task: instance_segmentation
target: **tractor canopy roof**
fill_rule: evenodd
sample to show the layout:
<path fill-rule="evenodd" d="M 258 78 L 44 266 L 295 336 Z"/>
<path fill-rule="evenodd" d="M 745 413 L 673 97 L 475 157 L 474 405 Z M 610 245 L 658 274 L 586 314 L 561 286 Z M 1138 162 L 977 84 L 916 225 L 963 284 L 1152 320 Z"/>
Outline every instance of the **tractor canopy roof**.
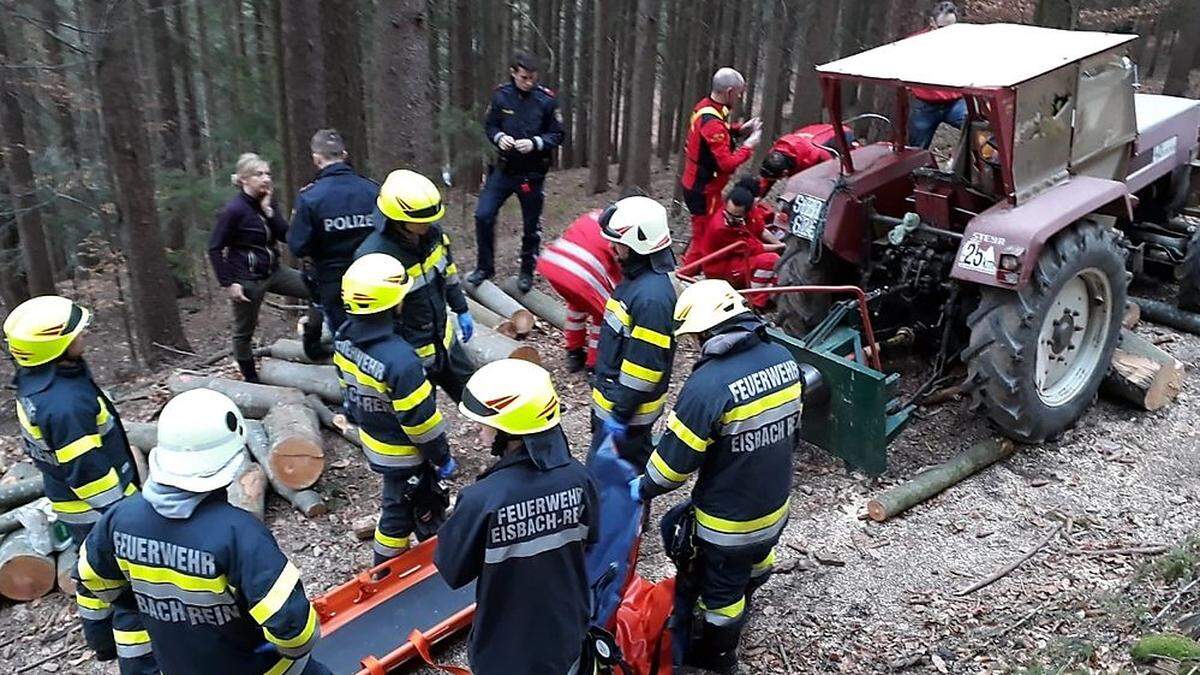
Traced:
<path fill-rule="evenodd" d="M 901 84 L 970 90 L 1010 88 L 1069 64 L 1106 51 L 1135 40 L 1135 35 L 1063 30 L 1005 23 L 985 24 L 958 23 L 944 28 L 925 32 L 817 67 L 818 72 L 828 77 L 890 81 Z"/>

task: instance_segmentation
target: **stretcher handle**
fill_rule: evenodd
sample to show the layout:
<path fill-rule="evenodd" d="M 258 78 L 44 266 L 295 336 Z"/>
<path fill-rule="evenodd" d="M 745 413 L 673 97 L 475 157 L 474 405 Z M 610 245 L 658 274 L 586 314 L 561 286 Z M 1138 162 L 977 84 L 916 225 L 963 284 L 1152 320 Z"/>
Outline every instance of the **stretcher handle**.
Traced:
<path fill-rule="evenodd" d="M 427 665 L 452 675 L 472 675 L 469 669 L 458 666 L 437 663 L 432 659 L 431 652 L 431 643 L 420 630 L 413 629 L 407 638 Z"/>

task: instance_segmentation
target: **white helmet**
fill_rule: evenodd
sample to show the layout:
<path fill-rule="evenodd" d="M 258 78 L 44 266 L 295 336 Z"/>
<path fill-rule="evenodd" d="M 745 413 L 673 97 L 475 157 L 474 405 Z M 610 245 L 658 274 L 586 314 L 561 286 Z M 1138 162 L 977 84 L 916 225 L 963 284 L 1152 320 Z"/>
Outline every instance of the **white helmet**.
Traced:
<path fill-rule="evenodd" d="M 220 489 L 231 483 L 245 460 L 246 426 L 242 415 L 235 403 L 226 395 L 209 389 L 199 388 L 182 393 L 170 400 L 160 413 L 156 446 L 149 455 L 150 476 L 155 482 L 193 492 L 202 493 Z"/>
<path fill-rule="evenodd" d="M 675 330 L 676 335 L 702 333 L 734 317 L 752 312 L 744 299 L 727 281 L 720 279 L 703 279 L 685 288 L 678 298 L 675 306 L 674 317 L 677 326 Z"/>
<path fill-rule="evenodd" d="M 608 240 L 627 245 L 635 252 L 641 255 L 649 255 L 670 246 L 671 240 L 666 208 L 654 200 L 643 196 L 632 196 L 620 200 L 605 210 L 599 219 L 602 235 Z"/>

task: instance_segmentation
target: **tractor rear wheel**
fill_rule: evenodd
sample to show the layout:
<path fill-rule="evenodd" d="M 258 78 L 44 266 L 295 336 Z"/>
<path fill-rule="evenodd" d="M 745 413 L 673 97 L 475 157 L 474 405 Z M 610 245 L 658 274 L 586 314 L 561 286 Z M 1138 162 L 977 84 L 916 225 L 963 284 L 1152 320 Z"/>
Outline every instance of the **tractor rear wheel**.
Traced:
<path fill-rule="evenodd" d="M 1177 305 L 1181 309 L 1193 312 L 1200 310 L 1200 229 L 1192 235 L 1188 243 L 1184 259 L 1177 271 L 1179 280 L 1177 296 Z"/>
<path fill-rule="evenodd" d="M 983 289 L 979 307 L 967 318 L 971 334 L 969 345 L 961 355 L 969 370 L 968 384 L 974 409 L 982 408 L 1003 433 L 1021 442 L 1035 443 L 1054 438 L 1076 423 L 1095 399 L 1096 393 L 1111 364 L 1112 355 L 1118 343 L 1128 283 L 1123 250 L 1114 231 L 1093 221 L 1081 221 L 1056 235 L 1042 251 L 1027 285 L 1015 292 L 991 287 Z"/>
<path fill-rule="evenodd" d="M 796 236 L 789 236 L 783 253 L 775 266 L 779 285 L 830 285 L 835 283 L 830 252 L 824 252 L 824 260 L 814 264 L 811 259 L 813 243 Z M 830 309 L 832 298 L 826 294 L 818 295 L 787 293 L 776 296 L 777 309 L 776 316 L 778 322 L 788 334 L 802 338 L 823 319 Z"/>

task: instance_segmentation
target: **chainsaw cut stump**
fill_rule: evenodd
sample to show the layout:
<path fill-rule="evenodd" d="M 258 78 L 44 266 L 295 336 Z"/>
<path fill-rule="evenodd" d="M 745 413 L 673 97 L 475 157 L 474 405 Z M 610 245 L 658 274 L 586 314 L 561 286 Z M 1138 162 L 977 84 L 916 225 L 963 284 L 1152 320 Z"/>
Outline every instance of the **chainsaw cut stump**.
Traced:
<path fill-rule="evenodd" d="M 484 325 L 509 338 L 515 338 L 517 334 L 516 328 L 511 320 L 501 316 L 489 308 L 482 305 L 472 298 L 468 297 L 467 302 L 469 311 L 476 323 Z"/>
<path fill-rule="evenodd" d="M 252 420 L 247 422 L 247 447 L 265 473 L 272 490 L 291 504 L 306 517 L 311 518 L 327 513 L 327 508 L 319 494 L 312 490 L 294 490 L 279 481 L 270 463 L 270 441 L 262 422 Z"/>
<path fill-rule="evenodd" d="M 276 480 L 283 485 L 294 490 L 301 490 L 314 484 L 320 476 L 325 464 L 323 442 L 316 414 L 301 399 L 299 403 L 276 406 L 264 418 L 263 425 L 269 440 L 269 467 Z"/>
<path fill-rule="evenodd" d="M 484 326 L 476 324 L 474 337 L 462 345 L 477 368 L 494 361 L 507 358 L 516 358 L 526 360 L 541 365 L 540 356 L 536 348 L 527 344 L 523 344 L 496 332 Z"/>
<path fill-rule="evenodd" d="M 6 536 L 0 544 L 0 595 L 16 601 L 28 601 L 41 597 L 53 589 L 57 581 L 55 561 L 48 556 L 41 554 L 34 550 L 29 541 L 27 533 L 24 529 L 20 529 Z"/>
<path fill-rule="evenodd" d="M 1113 357 L 1111 369 L 1104 382 L 1104 392 L 1145 410 L 1152 411 L 1163 408 L 1175 399 L 1181 390 L 1184 371 L 1183 364 L 1165 351 L 1130 330 L 1122 332 L 1122 340 Z"/>

